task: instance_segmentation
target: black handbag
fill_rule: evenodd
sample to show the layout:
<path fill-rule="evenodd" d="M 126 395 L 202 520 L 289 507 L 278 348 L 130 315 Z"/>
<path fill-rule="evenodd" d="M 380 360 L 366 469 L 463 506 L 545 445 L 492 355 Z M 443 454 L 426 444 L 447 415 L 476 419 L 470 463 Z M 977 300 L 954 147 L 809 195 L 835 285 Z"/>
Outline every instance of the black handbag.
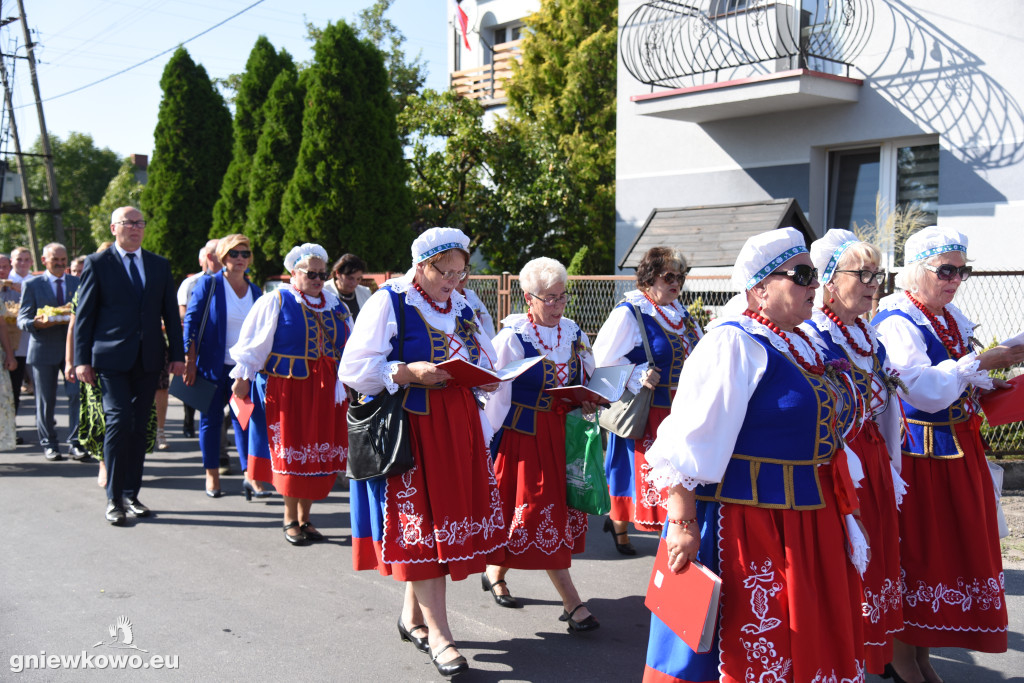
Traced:
<path fill-rule="evenodd" d="M 346 475 L 350 480 L 372 480 L 399 475 L 413 468 L 415 464 L 410 441 L 410 430 L 406 413 L 403 406 L 407 389 L 401 389 L 392 395 L 385 389 L 369 402 L 359 404 L 351 401 L 347 414 L 348 436 L 349 442 Z M 402 342 L 404 334 L 404 307 L 398 301 L 396 315 L 398 319 L 399 357 L 402 358 Z"/>

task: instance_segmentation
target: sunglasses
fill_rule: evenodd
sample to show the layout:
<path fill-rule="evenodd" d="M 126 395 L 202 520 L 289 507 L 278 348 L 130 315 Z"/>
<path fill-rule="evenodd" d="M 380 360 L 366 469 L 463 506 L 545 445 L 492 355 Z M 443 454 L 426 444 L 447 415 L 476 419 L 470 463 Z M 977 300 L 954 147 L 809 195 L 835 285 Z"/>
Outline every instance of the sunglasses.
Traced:
<path fill-rule="evenodd" d="M 308 278 L 312 280 L 316 280 L 318 279 L 325 282 L 330 278 L 330 274 L 326 271 L 311 271 L 306 269 L 298 268 L 296 270 L 299 272 L 305 273 Z"/>
<path fill-rule="evenodd" d="M 837 273 L 844 273 L 857 274 L 860 282 L 865 285 L 869 284 L 873 281 L 879 285 L 885 277 L 886 273 L 882 271 L 877 272 L 866 269 L 862 269 L 860 270 L 836 270 Z"/>
<path fill-rule="evenodd" d="M 802 264 L 798 264 L 789 270 L 772 272 L 771 275 L 781 275 L 790 279 L 799 286 L 807 287 L 818 277 L 818 270 L 810 265 Z"/>
<path fill-rule="evenodd" d="M 252 253 L 250 250 L 241 250 L 229 249 L 227 255 L 231 258 L 236 258 L 240 257 L 245 258 L 250 258 Z"/>
<path fill-rule="evenodd" d="M 973 271 L 973 268 L 969 266 L 962 266 L 958 267 L 951 264 L 943 264 L 939 266 L 924 264 L 924 268 L 935 273 L 939 280 L 950 281 L 954 279 L 958 274 L 962 281 L 968 279 Z"/>
<path fill-rule="evenodd" d="M 668 272 L 663 273 L 659 276 L 667 285 L 671 286 L 677 283 L 682 284 L 684 283 L 690 268 L 687 268 L 684 272 L 680 273 Z"/>

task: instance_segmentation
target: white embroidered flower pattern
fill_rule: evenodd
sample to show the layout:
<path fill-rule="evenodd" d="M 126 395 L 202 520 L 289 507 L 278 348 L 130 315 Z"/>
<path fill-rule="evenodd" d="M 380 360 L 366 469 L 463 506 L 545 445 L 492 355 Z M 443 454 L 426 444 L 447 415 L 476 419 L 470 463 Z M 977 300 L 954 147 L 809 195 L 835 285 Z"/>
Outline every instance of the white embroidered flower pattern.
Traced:
<path fill-rule="evenodd" d="M 868 588 L 864 587 L 864 600 L 862 604 L 862 615 L 874 624 L 878 624 L 883 615 L 895 611 L 900 608 L 902 598 L 899 583 L 887 577 L 883 582 L 879 592 L 875 592 Z"/>
<path fill-rule="evenodd" d="M 998 609 L 1002 609 L 1005 586 L 1004 572 L 999 572 L 998 576 L 985 579 L 974 578 L 968 581 L 962 577 L 957 578 L 955 587 L 940 583 L 931 586 L 919 580 L 915 589 L 911 591 L 905 582 L 906 578 L 905 571 L 901 571 L 901 579 L 903 598 L 910 607 L 923 606 L 930 606 L 933 613 L 937 613 L 943 604 L 960 608 L 964 611 Z"/>

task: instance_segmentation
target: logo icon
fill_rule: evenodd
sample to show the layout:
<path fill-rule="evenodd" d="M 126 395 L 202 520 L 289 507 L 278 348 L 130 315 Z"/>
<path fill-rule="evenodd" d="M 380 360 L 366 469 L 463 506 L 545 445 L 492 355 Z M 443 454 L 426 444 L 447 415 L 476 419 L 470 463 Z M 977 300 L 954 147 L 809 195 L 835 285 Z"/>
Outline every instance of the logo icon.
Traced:
<path fill-rule="evenodd" d="M 145 653 L 149 652 L 140 648 L 134 644 L 134 636 L 132 624 L 127 615 L 120 615 L 115 624 L 108 625 L 108 632 L 111 638 L 110 642 L 100 641 L 92 647 L 106 646 L 115 649 L 133 649 Z"/>

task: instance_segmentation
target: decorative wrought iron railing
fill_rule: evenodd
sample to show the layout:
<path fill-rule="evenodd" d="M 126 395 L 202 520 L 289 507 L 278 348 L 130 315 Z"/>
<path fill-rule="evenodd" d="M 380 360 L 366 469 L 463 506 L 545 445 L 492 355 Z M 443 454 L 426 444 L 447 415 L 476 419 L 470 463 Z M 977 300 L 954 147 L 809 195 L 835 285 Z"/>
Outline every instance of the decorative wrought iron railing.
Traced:
<path fill-rule="evenodd" d="M 639 6 L 625 21 L 620 34 L 620 50 L 624 65 L 631 75 L 641 82 L 653 86 L 680 87 L 801 68 L 848 76 L 855 58 L 863 50 L 871 31 L 874 14 L 872 0 L 694 0 L 690 2 L 655 0 Z"/>

